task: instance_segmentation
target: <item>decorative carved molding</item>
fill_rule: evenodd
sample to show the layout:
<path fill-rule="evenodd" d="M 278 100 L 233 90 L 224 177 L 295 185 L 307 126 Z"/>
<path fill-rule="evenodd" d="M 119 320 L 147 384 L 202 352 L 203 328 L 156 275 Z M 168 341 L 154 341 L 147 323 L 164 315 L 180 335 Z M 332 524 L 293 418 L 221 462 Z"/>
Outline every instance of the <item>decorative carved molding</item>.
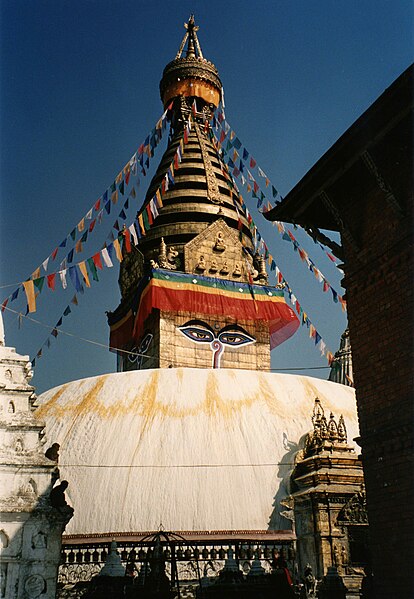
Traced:
<path fill-rule="evenodd" d="M 337 522 L 343 525 L 364 524 L 368 524 L 368 519 L 365 492 L 361 490 L 353 495 L 340 511 L 338 515 Z"/>
<path fill-rule="evenodd" d="M 208 151 L 208 146 L 206 141 L 205 134 L 201 132 L 199 124 L 195 123 L 194 127 L 196 132 L 197 138 L 199 142 L 206 175 L 207 191 L 207 196 L 210 201 L 217 204 L 222 204 L 223 202 L 220 193 L 217 180 Z"/>
<path fill-rule="evenodd" d="M 346 224 L 343 220 L 339 210 L 338 209 L 325 191 L 322 191 L 319 196 L 321 200 L 324 205 L 332 215 L 335 221 L 338 225 L 340 229 L 342 235 L 357 253 L 360 249 L 354 235 Z"/>
<path fill-rule="evenodd" d="M 365 165 L 374 177 L 378 186 L 383 193 L 386 201 L 395 212 L 400 217 L 404 216 L 404 212 L 399 202 L 396 198 L 392 190 L 392 189 L 383 177 L 369 152 L 365 151 L 360 155 Z"/>

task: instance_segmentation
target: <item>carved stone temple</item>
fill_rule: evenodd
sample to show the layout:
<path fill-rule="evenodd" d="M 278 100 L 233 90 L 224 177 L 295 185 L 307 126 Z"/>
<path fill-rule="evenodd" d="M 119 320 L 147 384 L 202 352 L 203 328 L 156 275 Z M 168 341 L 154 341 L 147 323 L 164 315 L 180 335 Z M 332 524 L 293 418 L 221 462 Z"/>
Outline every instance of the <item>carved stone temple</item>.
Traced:
<path fill-rule="evenodd" d="M 37 415 L 47 422 L 48 437 L 60 444 L 60 475 L 71 481 L 71 500 L 76 512 L 65 533 L 60 578 L 62 598 L 70 586 L 93 583 L 104 594 L 103 577 L 98 577 L 112 545 L 111 560 L 120 560 L 129 580 L 119 590 L 120 596 L 144 597 L 158 570 L 166 574 L 172 595 L 185 587 L 187 596 L 223 597 L 223 586 L 237 582 L 232 597 L 256 597 L 258 585 L 271 596 L 278 584 L 299 588 L 309 559 L 319 579 L 330 564 L 325 543 L 320 544 L 320 530 L 295 533 L 295 516 L 313 521 L 306 504 L 314 494 L 306 479 L 308 463 L 318 476 L 321 459 L 329 462 L 329 477 L 340 487 L 342 504 L 336 503 L 332 513 L 358 490 L 363 477 L 351 442 L 358 434 L 353 388 L 325 380 L 270 372 L 270 352 L 294 334 L 299 324 L 296 315 L 286 303 L 283 290 L 269 280 L 265 260 L 255 242 L 254 226 L 244 212 L 238 191 L 223 161 L 209 122 L 221 98 L 222 84 L 216 67 L 203 56 L 192 17 L 176 57 L 165 67 L 160 84 L 161 99 L 171 126 L 170 136 L 135 223 L 147 219 L 147 226 L 130 248 L 124 245 L 119 277 L 120 303 L 108 316 L 111 350 L 117 353 L 117 372 L 71 382 L 41 394 Z M 329 447 L 324 438 L 322 453 L 295 459 L 311 427 L 315 398 L 319 398 L 326 413 L 343 414 L 341 422 L 335 421 L 339 436 Z M 313 505 L 326 518 L 326 500 Z M 310 498 L 302 501 L 300 468 L 304 468 L 303 491 Z M 148 210 L 153 197 L 157 197 L 157 211 Z"/>
<path fill-rule="evenodd" d="M 30 382 L 32 375 L 31 364 L 28 357 L 17 354 L 14 348 L 5 346 L 0 314 L 0 512 L 0 599 L 54 599 L 56 591 L 57 572 L 60 558 L 62 532 L 73 514 L 73 509 L 67 505 L 54 505 L 51 496 L 52 488 L 59 475 L 56 460 L 45 457 L 44 423 L 35 418 L 36 396 Z"/>

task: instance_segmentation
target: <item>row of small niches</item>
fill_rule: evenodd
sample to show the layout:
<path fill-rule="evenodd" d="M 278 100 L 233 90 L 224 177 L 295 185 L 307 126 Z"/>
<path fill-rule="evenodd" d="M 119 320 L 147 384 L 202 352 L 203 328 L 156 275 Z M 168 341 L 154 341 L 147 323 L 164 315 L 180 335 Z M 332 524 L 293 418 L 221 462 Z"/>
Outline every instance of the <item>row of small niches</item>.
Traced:
<path fill-rule="evenodd" d="M 175 552 L 176 559 L 181 560 L 198 559 L 205 560 L 210 559 L 217 560 L 215 559 L 223 560 L 229 557 L 228 553 L 231 548 L 232 556 L 238 559 L 271 559 L 282 554 L 289 560 L 293 559 L 293 552 L 291 547 L 284 548 L 274 545 L 241 545 L 236 552 L 236 547 L 215 547 L 209 548 L 205 547 L 202 549 L 177 546 Z M 71 548 L 62 550 L 61 563 L 102 563 L 106 561 L 108 554 L 107 548 L 101 548 L 75 549 Z M 144 561 L 152 558 L 153 552 L 151 548 L 130 549 L 118 547 L 118 551 L 122 562 L 126 562 Z M 168 546 L 164 551 L 164 558 L 167 560 L 171 559 L 171 550 Z"/>

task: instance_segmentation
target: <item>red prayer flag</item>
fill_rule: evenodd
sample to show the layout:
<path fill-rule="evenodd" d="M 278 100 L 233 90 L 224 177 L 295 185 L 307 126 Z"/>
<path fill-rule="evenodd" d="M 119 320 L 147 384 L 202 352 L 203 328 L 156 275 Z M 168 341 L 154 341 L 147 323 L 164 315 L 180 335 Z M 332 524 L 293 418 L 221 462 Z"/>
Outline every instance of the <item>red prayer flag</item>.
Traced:
<path fill-rule="evenodd" d="M 149 203 L 148 205 L 147 203 L 146 209 L 146 213 L 147 213 L 150 226 L 152 226 L 153 222 L 153 218 Z"/>
<path fill-rule="evenodd" d="M 125 240 L 125 246 L 127 253 L 130 253 L 131 251 L 131 238 L 130 231 L 127 229 L 126 228 L 123 232 L 123 233 Z"/>
<path fill-rule="evenodd" d="M 94 263 L 96 267 L 102 270 L 103 268 L 101 260 L 101 256 L 100 252 L 98 252 L 93 256 L 92 257 L 93 263 Z"/>
<path fill-rule="evenodd" d="M 256 166 L 256 162 L 252 157 L 250 160 L 250 167 L 253 168 Z"/>
<path fill-rule="evenodd" d="M 47 275 L 47 286 L 54 291 L 55 289 L 55 283 L 56 273 L 52 273 L 52 274 Z"/>
<path fill-rule="evenodd" d="M 101 203 L 101 199 L 99 198 L 96 202 L 94 206 L 95 211 L 99 211 Z"/>
<path fill-rule="evenodd" d="M 53 261 L 56 257 L 58 251 L 58 247 L 52 252 L 51 257 Z"/>

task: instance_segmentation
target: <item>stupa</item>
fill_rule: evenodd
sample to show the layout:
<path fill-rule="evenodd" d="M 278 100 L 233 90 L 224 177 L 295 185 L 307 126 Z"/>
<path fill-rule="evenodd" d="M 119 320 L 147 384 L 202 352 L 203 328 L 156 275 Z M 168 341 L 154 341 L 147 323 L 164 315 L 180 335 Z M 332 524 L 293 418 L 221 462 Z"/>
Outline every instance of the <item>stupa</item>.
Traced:
<path fill-rule="evenodd" d="M 353 388 L 310 377 L 270 373 L 270 350 L 295 333 L 299 323 L 295 314 L 285 302 L 282 289 L 269 285 L 264 258 L 257 252 L 249 222 L 237 205 L 237 193 L 211 135 L 208 123 L 221 98 L 222 86 L 216 67 L 203 57 L 193 16 L 186 25 L 186 33 L 175 59 L 166 66 L 160 84 L 161 98 L 171 121 L 171 138 L 147 193 L 143 211 L 150 200 L 163 185 L 162 205 L 152 218 L 151 227 L 122 261 L 119 280 L 122 301 L 108 317 L 111 349 L 116 347 L 118 372 L 75 381 L 47 391 L 39 399 L 38 417 L 46 421 L 49 435 L 60 444 L 60 474 L 71 481 L 69 496 L 76 513 L 68 526 L 65 542 L 73 562 L 84 563 L 86 554 L 101 562 L 103 547 L 115 539 L 126 564 L 132 544 L 160 527 L 176 533 L 192 547 L 188 555 L 213 560 L 224 547 L 251 544 L 254 557 L 260 547 L 293 543 L 294 535 L 290 520 L 281 515 L 280 501 L 289 495 L 289 477 L 295 463 L 293 458 L 307 432 L 316 396 L 327 409 L 344 415 L 350 440 L 358 434 Z M 172 182 L 168 172 L 179 147 L 182 159 Z"/>

